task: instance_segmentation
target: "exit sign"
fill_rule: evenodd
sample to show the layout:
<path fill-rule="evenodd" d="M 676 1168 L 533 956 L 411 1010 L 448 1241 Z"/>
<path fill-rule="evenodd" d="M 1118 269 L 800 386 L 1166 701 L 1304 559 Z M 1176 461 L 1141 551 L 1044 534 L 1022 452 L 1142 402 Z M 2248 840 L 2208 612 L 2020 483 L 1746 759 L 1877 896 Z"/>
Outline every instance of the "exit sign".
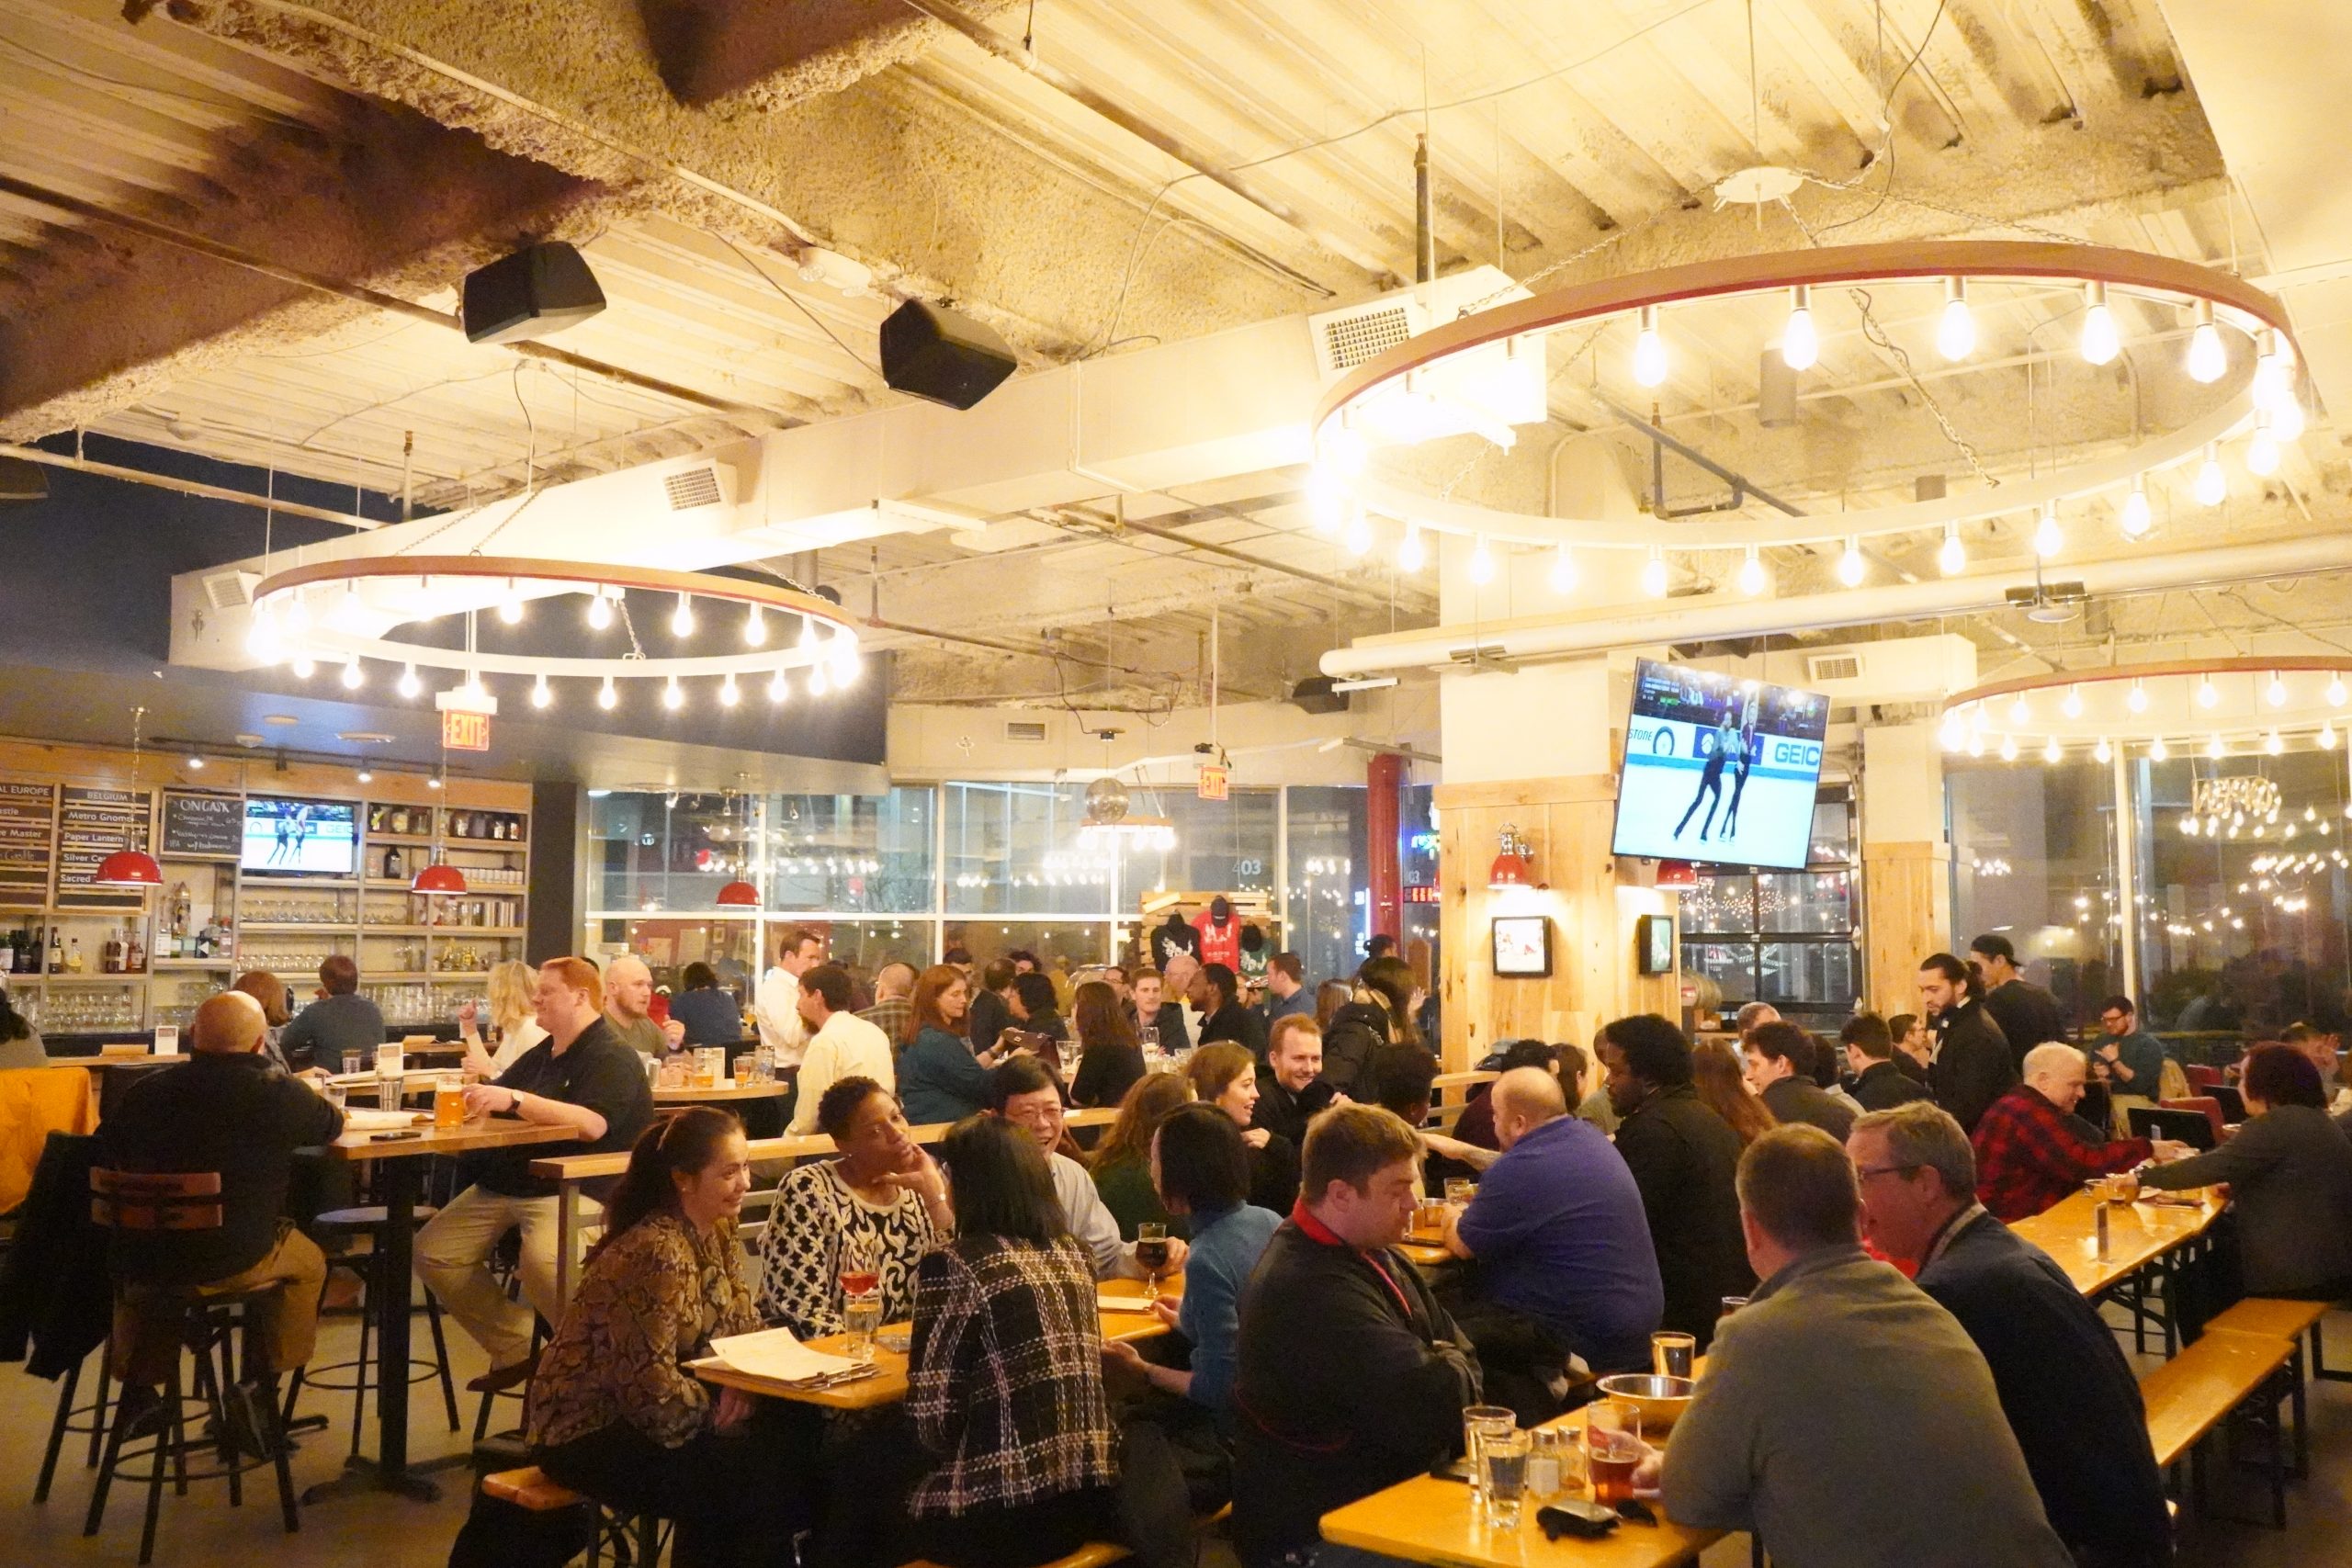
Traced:
<path fill-rule="evenodd" d="M 1227 801 L 1229 796 L 1229 769 L 1222 765 L 1205 764 L 1200 768 L 1196 786 L 1197 798 L 1209 801 Z"/>
<path fill-rule="evenodd" d="M 448 709 L 443 713 L 442 744 L 445 749 L 482 752 L 490 749 L 491 719 L 487 714 Z"/>

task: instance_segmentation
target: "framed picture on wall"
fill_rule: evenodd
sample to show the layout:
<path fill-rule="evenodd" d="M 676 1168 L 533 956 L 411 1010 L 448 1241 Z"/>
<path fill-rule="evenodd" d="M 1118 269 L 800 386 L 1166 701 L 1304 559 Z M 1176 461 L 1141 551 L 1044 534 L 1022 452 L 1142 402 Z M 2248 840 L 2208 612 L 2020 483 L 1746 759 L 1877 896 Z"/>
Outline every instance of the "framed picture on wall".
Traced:
<path fill-rule="evenodd" d="M 1665 915 L 1645 915 L 1638 918 L 1636 924 L 1637 973 L 1645 976 L 1668 974 L 1675 968 L 1675 933 L 1673 917 Z"/>
<path fill-rule="evenodd" d="M 1544 977 L 1551 976 L 1553 964 L 1550 921 L 1547 915 L 1498 916 L 1491 919 L 1492 972 L 1498 977 Z"/>

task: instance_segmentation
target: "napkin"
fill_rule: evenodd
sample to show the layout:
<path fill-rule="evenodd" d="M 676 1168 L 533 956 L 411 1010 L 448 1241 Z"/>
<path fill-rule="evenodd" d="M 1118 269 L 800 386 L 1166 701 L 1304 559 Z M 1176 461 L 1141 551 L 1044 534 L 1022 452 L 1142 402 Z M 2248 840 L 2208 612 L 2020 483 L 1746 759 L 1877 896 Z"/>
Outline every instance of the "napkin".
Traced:
<path fill-rule="evenodd" d="M 1151 1300 L 1145 1296 L 1098 1290 L 1098 1310 L 1138 1314 L 1148 1313 L 1151 1309 Z"/>
<path fill-rule="evenodd" d="M 413 1126 L 422 1119 L 418 1113 L 403 1111 L 347 1108 L 344 1111 L 345 1131 L 367 1132 L 401 1130 Z"/>
<path fill-rule="evenodd" d="M 807 1382 L 844 1373 L 858 1364 L 846 1358 L 820 1352 L 800 1343 L 788 1328 L 780 1327 L 747 1334 L 713 1339 L 712 1349 L 722 1363 L 737 1372 L 788 1383 Z"/>

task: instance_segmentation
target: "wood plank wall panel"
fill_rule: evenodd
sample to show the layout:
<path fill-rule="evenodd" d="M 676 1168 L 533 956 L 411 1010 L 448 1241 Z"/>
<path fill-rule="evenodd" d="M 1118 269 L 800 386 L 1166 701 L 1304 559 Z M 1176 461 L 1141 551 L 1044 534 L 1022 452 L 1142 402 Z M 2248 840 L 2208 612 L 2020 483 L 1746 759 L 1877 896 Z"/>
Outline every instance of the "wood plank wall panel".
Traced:
<path fill-rule="evenodd" d="M 1593 1031 L 1605 1020 L 1638 1010 L 1679 1017 L 1679 975 L 1636 976 L 1634 919 L 1644 912 L 1676 912 L 1673 894 L 1621 886 L 1618 863 L 1611 852 L 1616 781 L 1603 774 L 1436 788 L 1442 853 L 1441 910 L 1442 1054 L 1446 1070 L 1465 1070 L 1504 1039 L 1533 1037 L 1589 1045 Z M 1497 914 L 1545 914 L 1553 922 L 1554 966 L 1549 978 L 1496 977 L 1491 969 L 1490 919 Z M 1534 877 L 1548 889 L 1494 892 L 1485 883 L 1506 823 L 1516 828 L 1531 847 Z"/>
<path fill-rule="evenodd" d="M 1939 842 L 1864 842 L 1862 853 L 1867 1005 L 1883 1014 L 1917 1010 L 1917 973 L 1920 961 L 1933 953 L 1951 950 L 1950 891 L 1951 850 Z"/>

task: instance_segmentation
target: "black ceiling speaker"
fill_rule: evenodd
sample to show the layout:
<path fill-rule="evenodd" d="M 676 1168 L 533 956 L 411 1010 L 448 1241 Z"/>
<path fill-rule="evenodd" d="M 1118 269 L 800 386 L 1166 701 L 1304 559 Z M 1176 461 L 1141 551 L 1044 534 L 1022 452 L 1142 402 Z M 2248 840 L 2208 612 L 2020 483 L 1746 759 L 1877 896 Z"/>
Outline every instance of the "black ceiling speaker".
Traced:
<path fill-rule="evenodd" d="M 1018 365 L 1012 349 L 989 327 L 958 312 L 910 299 L 890 314 L 880 326 L 879 345 L 884 377 L 890 388 L 962 411 L 972 408 L 1010 377 Z"/>
<path fill-rule="evenodd" d="M 527 246 L 467 275 L 463 284 L 461 315 L 464 331 L 470 342 L 498 344 L 546 336 L 601 312 L 607 303 L 588 265 L 575 247 L 563 242 L 547 242 Z"/>
<path fill-rule="evenodd" d="M 1289 700 L 1308 714 L 1325 715 L 1348 711 L 1351 701 L 1347 694 L 1333 692 L 1333 678 L 1317 674 L 1300 681 L 1294 687 Z"/>

